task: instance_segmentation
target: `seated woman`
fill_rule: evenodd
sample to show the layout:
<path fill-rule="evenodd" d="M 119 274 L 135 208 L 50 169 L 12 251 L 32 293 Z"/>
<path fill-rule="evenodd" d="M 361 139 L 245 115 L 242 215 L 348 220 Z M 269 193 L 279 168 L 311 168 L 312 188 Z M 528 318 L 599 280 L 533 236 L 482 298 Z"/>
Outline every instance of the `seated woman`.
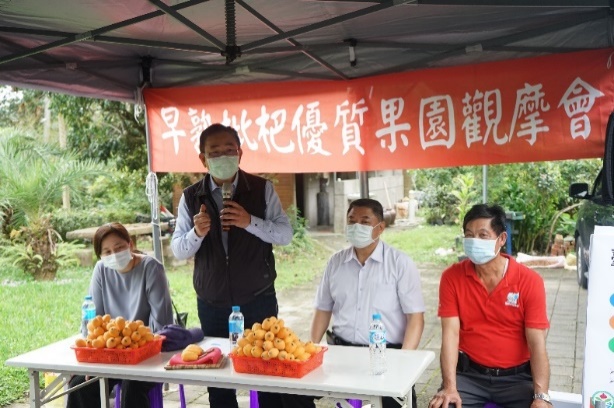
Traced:
<path fill-rule="evenodd" d="M 94 252 L 100 260 L 95 265 L 89 291 L 96 306 L 97 315 L 109 314 L 113 318 L 121 315 L 127 320 L 141 320 L 154 332 L 159 330 L 165 325 L 173 323 L 171 300 L 168 284 L 163 265 L 154 258 L 135 251 L 128 232 L 122 224 L 114 222 L 100 227 L 96 232 L 94 238 Z M 109 390 L 121 381 L 121 407 L 149 407 L 148 391 L 156 384 L 147 382 L 109 379 Z M 99 381 L 68 394 L 67 408 L 85 408 L 101 406 L 100 398 Z M 87 379 L 83 376 L 73 376 L 70 381 L 71 387 L 82 383 Z"/>

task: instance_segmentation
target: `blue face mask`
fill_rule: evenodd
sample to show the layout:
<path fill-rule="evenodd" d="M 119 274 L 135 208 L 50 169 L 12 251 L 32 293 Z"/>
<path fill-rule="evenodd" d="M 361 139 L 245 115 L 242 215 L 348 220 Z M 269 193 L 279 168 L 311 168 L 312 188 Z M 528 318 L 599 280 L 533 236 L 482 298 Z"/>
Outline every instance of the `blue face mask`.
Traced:
<path fill-rule="evenodd" d="M 494 259 L 499 253 L 500 249 L 495 252 L 497 239 L 490 240 L 475 238 L 464 238 L 463 243 L 464 251 L 468 258 L 476 265 L 482 265 L 487 263 Z"/>

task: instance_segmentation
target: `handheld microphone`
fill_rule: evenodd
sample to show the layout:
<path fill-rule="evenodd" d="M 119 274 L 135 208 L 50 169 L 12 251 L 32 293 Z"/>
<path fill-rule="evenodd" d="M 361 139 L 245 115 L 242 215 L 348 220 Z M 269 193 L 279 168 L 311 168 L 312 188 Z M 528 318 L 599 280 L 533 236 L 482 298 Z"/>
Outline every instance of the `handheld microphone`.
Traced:
<path fill-rule="evenodd" d="M 222 186 L 222 196 L 224 204 L 224 207 L 226 207 L 226 201 L 228 201 L 232 199 L 232 187 L 233 189 L 232 183 L 225 182 Z M 222 230 L 228 232 L 230 229 L 230 225 L 224 225 L 223 220 L 222 223 Z"/>
<path fill-rule="evenodd" d="M 231 200 L 232 196 L 232 187 L 233 189 L 232 183 L 225 182 L 222 186 L 222 195 L 223 201 L 230 200 Z"/>

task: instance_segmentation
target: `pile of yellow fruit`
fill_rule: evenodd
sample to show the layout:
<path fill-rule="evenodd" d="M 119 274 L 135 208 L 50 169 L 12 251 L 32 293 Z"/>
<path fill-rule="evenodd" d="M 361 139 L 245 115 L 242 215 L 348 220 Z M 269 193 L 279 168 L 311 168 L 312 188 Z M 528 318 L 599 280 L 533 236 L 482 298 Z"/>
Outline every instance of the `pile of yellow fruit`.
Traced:
<path fill-rule="evenodd" d="M 108 313 L 103 316 L 98 315 L 87 324 L 88 334 L 86 339 L 80 338 L 76 339 L 75 344 L 78 347 L 121 349 L 135 349 L 143 346 L 149 342 L 153 341 L 158 335 L 154 335 L 151 331 L 149 327 L 145 326 L 143 321 L 139 320 L 133 321 L 128 321 L 120 315 L 113 320 Z"/>
<path fill-rule="evenodd" d="M 273 316 L 268 318 L 264 319 L 262 323 L 254 323 L 251 329 L 246 329 L 242 338 L 237 341 L 237 346 L 231 351 L 234 355 L 261 358 L 264 360 L 271 360 L 276 359 L 284 361 L 307 361 L 313 355 L 320 352 L 322 347 L 310 341 L 304 344 L 290 328 L 285 327 L 283 319 L 278 319 Z"/>

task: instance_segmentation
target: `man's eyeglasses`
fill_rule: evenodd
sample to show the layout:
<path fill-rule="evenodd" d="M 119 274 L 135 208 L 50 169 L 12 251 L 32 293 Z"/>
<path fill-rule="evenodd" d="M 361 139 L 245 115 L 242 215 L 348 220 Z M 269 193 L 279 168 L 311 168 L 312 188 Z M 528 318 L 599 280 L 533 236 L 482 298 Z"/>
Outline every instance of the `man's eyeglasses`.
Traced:
<path fill-rule="evenodd" d="M 236 156 L 239 154 L 238 149 L 234 148 L 229 148 L 225 150 L 224 150 L 205 153 L 205 157 L 208 158 L 215 158 L 223 156 Z"/>

